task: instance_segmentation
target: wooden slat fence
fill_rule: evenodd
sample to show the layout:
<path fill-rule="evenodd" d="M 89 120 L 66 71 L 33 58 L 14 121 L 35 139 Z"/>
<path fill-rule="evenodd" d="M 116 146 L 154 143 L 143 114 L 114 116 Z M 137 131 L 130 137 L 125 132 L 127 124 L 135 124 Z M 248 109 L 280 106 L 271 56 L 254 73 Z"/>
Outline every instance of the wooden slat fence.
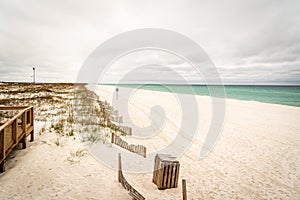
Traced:
<path fill-rule="evenodd" d="M 117 129 L 121 132 L 125 133 L 127 135 L 132 135 L 132 128 L 127 126 L 118 126 L 119 129 Z"/>
<path fill-rule="evenodd" d="M 0 113 L 2 109 L 3 110 L 19 110 L 21 111 L 5 123 L 4 124 L 0 126 L 0 172 L 4 172 L 5 170 L 5 160 L 7 156 L 20 141 L 23 145 L 23 149 L 26 148 L 27 136 L 31 135 L 31 141 L 35 140 L 34 139 L 34 120 L 33 107 L 32 106 L 28 107 L 0 107 Z"/>
<path fill-rule="evenodd" d="M 112 115 L 110 117 L 111 122 L 112 121 L 118 123 L 123 123 L 123 117 L 122 116 Z"/>
<path fill-rule="evenodd" d="M 121 125 L 120 124 L 121 123 L 123 123 L 123 117 L 121 116 L 119 116 L 119 111 L 114 109 L 107 101 L 103 102 L 99 101 L 98 102 L 100 106 L 100 111 L 99 115 L 100 119 L 100 125 L 102 126 L 109 127 L 115 130 L 115 131 L 119 131 L 127 135 L 132 135 L 132 128 L 127 126 Z M 120 123 L 118 124 L 116 123 Z"/>
<path fill-rule="evenodd" d="M 129 195 L 135 200 L 145 200 L 145 199 L 136 189 L 131 186 L 125 178 L 122 172 L 121 155 L 122 154 L 118 154 L 119 169 L 118 170 L 118 180 L 127 191 L 129 191 Z"/>
<path fill-rule="evenodd" d="M 130 145 L 120 137 L 118 136 L 114 133 L 112 133 L 111 138 L 111 143 L 115 144 L 131 152 L 136 153 L 144 157 L 146 157 L 146 147 L 142 145 L 138 145 L 130 144 Z"/>

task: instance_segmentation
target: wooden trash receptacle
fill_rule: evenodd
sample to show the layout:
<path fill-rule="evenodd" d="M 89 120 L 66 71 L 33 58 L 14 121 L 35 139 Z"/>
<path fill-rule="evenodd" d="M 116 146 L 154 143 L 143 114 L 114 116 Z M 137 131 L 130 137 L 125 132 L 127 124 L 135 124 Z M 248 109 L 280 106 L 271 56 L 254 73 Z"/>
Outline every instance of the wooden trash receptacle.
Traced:
<path fill-rule="evenodd" d="M 176 188 L 178 185 L 179 174 L 180 164 L 179 162 L 175 160 L 176 158 L 166 154 L 158 154 L 155 156 L 154 165 L 153 178 L 153 182 L 157 185 L 158 189 L 162 190 L 165 189 Z"/>

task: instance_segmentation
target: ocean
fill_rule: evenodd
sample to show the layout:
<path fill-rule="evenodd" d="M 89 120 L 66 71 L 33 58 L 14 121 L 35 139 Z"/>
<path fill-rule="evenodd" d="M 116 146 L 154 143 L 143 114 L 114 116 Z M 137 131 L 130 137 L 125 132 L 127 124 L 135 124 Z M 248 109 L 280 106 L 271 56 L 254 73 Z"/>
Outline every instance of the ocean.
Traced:
<path fill-rule="evenodd" d="M 232 85 L 224 86 L 225 94 L 227 99 L 233 99 L 250 101 L 254 101 L 268 103 L 284 105 L 300 107 L 300 86 L 266 86 Z M 146 85 L 132 84 L 122 84 L 117 87 L 128 87 L 167 92 L 171 92 L 187 94 L 192 94 L 204 96 L 211 96 L 207 86 L 201 85 L 193 85 L 189 86 L 183 85 L 158 85 L 150 84 Z M 223 95 L 218 95 L 222 88 L 219 86 L 210 86 L 215 91 L 214 96 L 218 97 Z"/>

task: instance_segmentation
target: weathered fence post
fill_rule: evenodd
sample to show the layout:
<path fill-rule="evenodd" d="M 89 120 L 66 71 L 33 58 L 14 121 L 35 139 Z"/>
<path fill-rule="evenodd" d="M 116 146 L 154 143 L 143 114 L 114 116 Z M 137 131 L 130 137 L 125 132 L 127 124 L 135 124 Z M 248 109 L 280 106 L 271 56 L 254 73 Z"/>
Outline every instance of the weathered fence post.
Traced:
<path fill-rule="evenodd" d="M 27 142 L 26 133 L 21 140 L 22 142 L 22 149 L 26 149 L 27 147 Z"/>
<path fill-rule="evenodd" d="M 183 200 L 187 200 L 187 196 L 186 185 L 186 179 L 182 179 L 182 186 Z"/>
<path fill-rule="evenodd" d="M 119 152 L 118 157 L 118 181 L 121 182 L 122 171 L 121 160 L 121 155 Z"/>
<path fill-rule="evenodd" d="M 114 143 L 114 133 L 112 131 L 111 139 L 111 143 Z"/>

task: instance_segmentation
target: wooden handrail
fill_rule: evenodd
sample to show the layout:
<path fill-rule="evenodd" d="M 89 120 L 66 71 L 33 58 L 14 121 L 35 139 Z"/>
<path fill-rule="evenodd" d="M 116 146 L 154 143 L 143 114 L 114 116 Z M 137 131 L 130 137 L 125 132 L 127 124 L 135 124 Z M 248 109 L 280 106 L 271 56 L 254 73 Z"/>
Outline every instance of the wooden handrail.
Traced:
<path fill-rule="evenodd" d="M 20 108 L 24 110 L 21 111 L 8 121 L 1 126 L 0 127 L 0 132 L 7 126 L 11 125 L 13 122 L 15 120 L 19 117 L 25 112 L 31 109 L 32 108 L 34 107 L 32 106 L 28 107 L 8 107 L 11 108 Z M 19 110 L 17 109 L 0 109 L 1 110 Z M 2 108 L 4 108 L 3 106 Z"/>
<path fill-rule="evenodd" d="M 23 144 L 23 148 L 26 148 L 27 136 L 31 134 L 31 141 L 35 140 L 34 139 L 34 125 L 33 106 L 23 107 L 0 107 L 0 110 L 22 110 L 19 112 L 10 119 L 7 122 L 0 126 L 0 172 L 6 171 L 5 170 L 5 165 L 6 161 L 5 160 L 7 156 L 19 142 Z M 19 127 L 18 120 L 20 117 L 22 118 L 21 131 L 19 131 Z M 8 130 L 10 129 L 12 131 L 7 133 L 7 127 L 12 126 Z"/>
<path fill-rule="evenodd" d="M 0 110 L 19 110 L 24 109 L 29 107 L 27 106 L 0 106 Z"/>

